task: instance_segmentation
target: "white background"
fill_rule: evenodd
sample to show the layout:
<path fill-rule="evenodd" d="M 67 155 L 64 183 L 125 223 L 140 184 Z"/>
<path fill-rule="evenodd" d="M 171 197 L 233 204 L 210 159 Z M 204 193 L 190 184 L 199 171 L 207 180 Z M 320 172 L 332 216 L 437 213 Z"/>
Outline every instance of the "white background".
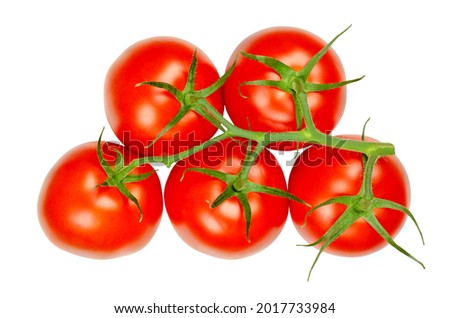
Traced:
<path fill-rule="evenodd" d="M 113 305 L 196 304 L 245 305 L 256 308 L 257 302 L 335 302 L 336 312 L 331 317 L 392 317 L 423 316 L 435 312 L 445 316 L 448 309 L 449 264 L 448 257 L 448 228 L 450 223 L 448 206 L 449 152 L 448 137 L 449 79 L 448 14 L 443 1 L 290 1 L 286 0 L 258 1 L 54 1 L 1 1 L 0 8 L 0 124 L 2 142 L 0 161 L 0 252 L 0 317 L 116 317 Z M 206 52 L 222 73 L 233 48 L 248 35 L 263 28 L 280 25 L 295 26 L 312 31 L 328 41 L 352 23 L 352 28 L 333 46 L 342 59 L 348 78 L 366 75 L 364 80 L 349 87 L 347 109 L 335 133 L 359 133 L 365 120 L 372 117 L 367 134 L 383 141 L 392 141 L 409 174 L 412 187 L 412 209 L 424 232 L 426 245 L 422 247 L 419 235 L 409 220 L 396 241 L 426 264 L 426 270 L 390 247 L 368 257 L 358 258 L 342 258 L 329 255 L 322 256 L 309 283 L 305 279 L 317 250 L 297 247 L 296 243 L 303 243 L 289 220 L 280 237 L 268 248 L 255 256 L 235 261 L 219 260 L 193 251 L 178 238 L 165 215 L 155 236 L 145 250 L 127 257 L 105 261 L 90 260 L 63 252 L 49 242 L 38 224 L 36 206 L 41 183 L 54 162 L 69 149 L 83 142 L 96 140 L 102 127 L 106 126 L 106 139 L 116 139 L 107 124 L 103 106 L 103 81 L 108 68 L 115 58 L 132 43 L 151 36 L 170 35 L 190 41 Z M 160 176 L 164 184 L 168 170 L 161 169 Z M 257 316 L 250 312 L 245 317 Z"/>

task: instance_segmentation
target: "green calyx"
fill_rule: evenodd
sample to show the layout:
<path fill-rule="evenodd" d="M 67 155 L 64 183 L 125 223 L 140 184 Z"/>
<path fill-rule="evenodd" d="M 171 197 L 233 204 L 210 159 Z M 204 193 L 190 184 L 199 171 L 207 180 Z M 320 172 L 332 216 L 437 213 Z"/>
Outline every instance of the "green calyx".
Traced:
<path fill-rule="evenodd" d="M 166 90 L 174 96 L 180 104 L 180 108 L 176 115 L 173 117 L 148 146 L 149 148 L 167 132 L 175 126 L 189 111 L 193 111 L 199 114 L 220 130 L 225 131 L 221 123 L 216 118 L 219 113 L 207 102 L 206 98 L 218 90 L 224 83 L 231 73 L 234 68 L 234 65 L 218 80 L 208 87 L 200 90 L 195 90 L 194 85 L 195 81 L 195 77 L 198 61 L 197 56 L 197 52 L 195 49 L 193 56 L 191 65 L 188 73 L 188 77 L 185 86 L 183 90 L 179 90 L 169 83 L 152 81 L 146 81 L 136 84 L 136 87 L 147 85 L 160 88 Z M 213 110 L 211 115 L 211 108 Z"/>
<path fill-rule="evenodd" d="M 362 218 L 389 244 L 399 251 L 425 268 L 424 264 L 396 243 L 390 235 L 379 222 L 375 215 L 375 209 L 380 208 L 387 208 L 400 211 L 406 214 L 412 219 L 418 230 L 423 243 L 424 244 L 423 236 L 417 222 L 410 211 L 403 206 L 394 202 L 378 198 L 374 198 L 370 200 L 363 199 L 360 194 L 355 196 L 345 196 L 333 198 L 322 203 L 312 208 L 308 213 L 305 219 L 305 225 L 309 216 L 315 211 L 321 207 L 333 204 L 341 204 L 347 207 L 343 214 L 337 220 L 328 230 L 325 234 L 313 243 L 304 245 L 300 244 L 298 246 L 316 246 L 320 245 L 319 251 L 310 269 L 308 276 L 309 280 L 313 270 L 322 252 L 354 223 L 361 218 Z"/>
<path fill-rule="evenodd" d="M 245 187 L 245 180 L 244 180 L 240 178 L 236 178 L 233 183 L 233 189 L 237 192 L 241 192 Z"/>
<path fill-rule="evenodd" d="M 270 68 L 280 76 L 280 80 L 259 80 L 244 82 L 241 86 L 253 85 L 254 86 L 264 86 L 275 87 L 292 95 L 294 99 L 296 114 L 296 122 L 297 130 L 301 130 L 302 121 L 304 121 L 307 129 L 315 129 L 310 113 L 306 99 L 307 93 L 316 92 L 334 89 L 359 81 L 365 77 L 363 76 L 355 79 L 334 83 L 313 83 L 309 82 L 308 78 L 313 69 L 320 60 L 331 47 L 334 42 L 351 27 L 348 27 L 325 46 L 317 53 L 313 57 L 300 71 L 296 71 L 289 66 L 278 60 L 270 57 L 250 54 L 241 52 L 246 58 L 256 61 Z"/>
<path fill-rule="evenodd" d="M 216 208 L 226 200 L 235 196 L 239 201 L 243 209 L 246 222 L 245 236 L 248 242 L 250 242 L 249 236 L 251 223 L 251 206 L 248 197 L 248 193 L 262 193 L 286 198 L 287 199 L 296 201 L 309 207 L 311 206 L 309 204 L 286 191 L 276 188 L 258 184 L 248 180 L 248 175 L 251 167 L 264 148 L 258 143 L 253 150 L 250 141 L 248 144 L 246 157 L 242 166 L 238 174 L 235 175 L 207 168 L 189 168 L 184 172 L 194 172 L 201 173 L 222 181 L 226 184 L 225 190 L 217 197 L 215 201 L 210 204 L 210 208 Z M 253 162 L 249 165 L 244 163 L 250 161 Z"/>
<path fill-rule="evenodd" d="M 210 204 L 210 208 L 216 208 L 229 198 L 236 197 L 239 201 L 243 209 L 246 222 L 245 235 L 246 239 L 250 242 L 249 236 L 251 224 L 251 207 L 248 198 L 248 193 L 262 193 L 286 198 L 310 206 L 310 205 L 286 191 L 276 188 L 254 183 L 248 180 L 241 179 L 238 175 L 227 174 L 219 171 L 206 168 L 190 168 L 185 172 L 195 172 L 204 174 L 220 180 L 226 183 L 226 189 L 217 197 L 215 201 Z"/>
<path fill-rule="evenodd" d="M 312 208 L 305 217 L 304 227 L 307 222 L 307 218 L 318 209 L 325 206 L 333 204 L 338 204 L 345 205 L 347 208 L 334 224 L 329 228 L 325 234 L 313 243 L 299 246 L 316 246 L 320 245 L 319 251 L 310 269 L 308 276 L 309 281 L 313 269 L 323 251 L 358 220 L 362 218 L 389 244 L 403 254 L 416 262 L 425 268 L 424 264 L 400 246 L 399 246 L 376 218 L 375 209 L 386 208 L 403 212 L 413 221 L 420 235 L 423 244 L 425 244 L 423 236 L 418 224 L 412 213 L 405 207 L 392 201 L 374 197 L 372 189 L 372 172 L 378 157 L 368 157 L 364 162 L 364 173 L 362 186 L 359 193 L 353 196 L 343 196 L 332 198 Z"/>
<path fill-rule="evenodd" d="M 119 150 L 115 150 L 116 154 L 116 160 L 114 165 L 110 165 L 104 158 L 101 147 L 102 147 L 101 139 L 104 130 L 103 128 L 97 143 L 97 155 L 103 169 L 107 175 L 107 179 L 101 183 L 96 187 L 114 187 L 117 189 L 126 197 L 136 205 L 139 211 L 139 222 L 142 222 L 143 216 L 143 212 L 137 198 L 130 192 L 126 186 L 126 183 L 139 182 L 147 178 L 155 172 L 153 171 L 142 174 L 130 174 L 137 167 L 133 165 L 125 165 L 123 156 Z"/>

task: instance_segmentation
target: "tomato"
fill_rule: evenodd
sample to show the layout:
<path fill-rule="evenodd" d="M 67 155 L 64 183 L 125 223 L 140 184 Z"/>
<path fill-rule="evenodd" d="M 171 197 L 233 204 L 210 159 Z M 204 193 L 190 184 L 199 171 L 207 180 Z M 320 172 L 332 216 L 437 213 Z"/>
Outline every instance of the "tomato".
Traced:
<path fill-rule="evenodd" d="M 193 167 L 208 168 L 235 175 L 240 171 L 246 150 L 245 146 L 234 140 L 227 139 L 207 148 L 203 151 L 177 163 L 171 171 L 166 184 L 164 193 L 166 209 L 171 222 L 179 236 L 191 247 L 206 254 L 221 258 L 233 259 L 245 257 L 259 252 L 271 244 L 280 233 L 286 221 L 288 213 L 288 199 L 266 194 L 252 192 L 248 193 L 248 199 L 251 209 L 251 223 L 249 231 L 249 242 L 246 236 L 246 222 L 242 205 L 236 197 L 229 198 L 216 208 L 209 207 L 226 188 L 225 182 L 196 171 L 187 170 Z M 286 190 L 286 182 L 281 168 L 276 159 L 266 148 L 260 155 L 255 165 L 250 169 L 249 180 L 259 184 Z"/>
<path fill-rule="evenodd" d="M 326 44 L 321 38 L 305 30 L 288 27 L 272 27 L 258 32 L 248 37 L 239 44 L 229 59 L 227 69 L 231 67 L 237 56 L 239 54 L 235 68 L 224 86 L 224 96 L 227 111 L 233 123 L 241 128 L 267 132 L 283 132 L 297 130 L 296 117 L 294 103 L 291 95 L 274 87 L 252 86 L 240 86 L 243 82 L 258 80 L 279 80 L 280 76 L 275 71 L 260 63 L 249 59 L 238 53 L 243 51 L 250 54 L 268 56 L 279 60 L 297 71 L 301 70 Z M 307 98 L 312 117 L 316 128 L 323 132 L 328 133 L 337 125 L 344 111 L 346 99 L 346 87 L 312 93 L 308 93 Z M 345 73 L 341 62 L 334 50 L 329 49 L 313 69 L 308 78 L 311 83 L 333 83 L 345 80 Z M 295 149 L 297 145 L 287 142 L 274 144 L 273 148 L 289 150 Z"/>
<path fill-rule="evenodd" d="M 362 157 L 360 153 L 337 149 L 333 149 L 322 146 L 311 146 L 300 155 L 291 172 L 289 180 L 289 192 L 314 206 L 334 197 L 346 195 L 355 195 L 359 192 L 363 178 Z M 375 197 L 389 200 L 408 207 L 410 199 L 410 190 L 408 177 L 404 168 L 396 156 L 380 157 L 374 167 L 372 183 L 373 192 Z M 357 256 L 370 254 L 382 248 L 388 244 L 364 219 L 360 218 L 324 250 L 333 254 L 345 256 Z M 344 211 L 346 207 L 340 204 L 333 204 L 322 207 L 312 212 L 303 225 L 309 208 L 292 201 L 290 213 L 297 230 L 308 243 L 314 242 L 324 234 Z M 404 213 L 396 210 L 384 208 L 377 208 L 374 213 L 377 219 L 393 238 L 400 231 L 407 217 Z M 345 135 L 341 138 L 350 139 L 360 139 L 360 136 Z M 365 141 L 377 141 L 373 138 L 365 137 Z"/>
<path fill-rule="evenodd" d="M 41 226 L 50 241 L 63 250 L 82 256 L 101 259 L 122 256 L 139 250 L 145 246 L 153 236 L 160 222 L 163 207 L 162 198 L 162 191 L 159 179 L 156 173 L 151 174 L 148 178 L 138 183 L 126 183 L 128 190 L 139 200 L 143 215 L 140 223 L 140 212 L 136 205 L 128 199 L 114 187 L 97 186 L 108 178 L 99 161 L 96 151 L 97 142 L 90 142 L 78 146 L 69 151 L 61 157 L 49 172 L 42 186 L 38 203 L 38 215 Z M 133 156 L 125 149 L 118 145 L 104 143 L 102 147 L 105 159 L 109 163 L 115 163 L 116 150 L 121 152 L 127 161 Z M 151 165 L 137 167 L 132 173 L 146 173 L 154 171 Z"/>
<path fill-rule="evenodd" d="M 186 150 L 211 138 L 218 129 L 200 115 L 191 110 L 173 127 L 168 131 L 151 147 L 147 148 L 180 109 L 180 102 L 166 90 L 146 85 L 136 87 L 136 84 L 146 81 L 167 82 L 182 91 L 185 87 L 194 52 L 196 48 L 193 44 L 173 37 L 154 37 L 135 43 L 124 51 L 111 66 L 106 76 L 104 90 L 105 109 L 108 121 L 115 134 L 123 144 L 143 154 L 160 156 L 173 154 Z M 201 50 L 197 49 L 197 56 L 198 62 L 194 84 L 196 90 L 206 88 L 219 79 L 219 74 L 211 61 Z M 207 98 L 208 102 L 220 112 L 223 113 L 224 106 L 222 93 L 221 88 Z"/>

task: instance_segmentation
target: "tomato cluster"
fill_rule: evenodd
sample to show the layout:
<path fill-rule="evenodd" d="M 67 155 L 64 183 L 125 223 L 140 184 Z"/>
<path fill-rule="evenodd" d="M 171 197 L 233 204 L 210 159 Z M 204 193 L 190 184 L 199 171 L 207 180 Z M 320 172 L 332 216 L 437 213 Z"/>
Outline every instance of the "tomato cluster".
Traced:
<path fill-rule="evenodd" d="M 54 244 L 72 253 L 95 258 L 110 258 L 135 252 L 147 244 L 157 229 L 163 210 L 163 200 L 169 217 L 177 233 L 187 244 L 204 253 L 223 258 L 240 258 L 259 252 L 273 242 L 282 230 L 290 211 L 291 217 L 299 232 L 309 244 L 331 253 L 350 256 L 364 255 L 379 249 L 388 243 L 398 248 L 392 238 L 398 233 L 409 214 L 409 184 L 406 172 L 393 152 L 393 147 L 361 135 L 329 136 L 343 114 L 346 101 L 346 84 L 356 80 L 346 81 L 343 66 L 336 52 L 318 36 L 299 28 L 275 27 L 260 31 L 244 39 L 230 56 L 226 71 L 222 77 L 206 54 L 191 43 L 172 37 L 154 37 L 133 44 L 113 62 L 106 76 L 104 93 L 105 109 L 109 123 L 121 144 L 98 142 L 87 143 L 70 150 L 52 168 L 42 186 L 38 206 L 39 219 L 44 232 Z M 291 172 L 287 186 L 280 164 L 271 152 L 277 149 L 298 150 L 300 154 Z M 174 165 L 166 183 L 163 197 L 160 180 L 150 164 L 156 162 Z M 231 121 L 223 116 L 225 108 Z"/>

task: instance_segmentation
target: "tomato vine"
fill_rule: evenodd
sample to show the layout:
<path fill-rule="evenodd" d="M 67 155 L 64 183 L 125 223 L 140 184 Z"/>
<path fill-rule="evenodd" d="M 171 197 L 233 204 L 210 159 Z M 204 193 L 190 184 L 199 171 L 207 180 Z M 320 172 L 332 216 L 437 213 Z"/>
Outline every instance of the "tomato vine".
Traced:
<path fill-rule="evenodd" d="M 222 181 L 227 185 L 224 191 L 210 204 L 210 208 L 215 208 L 231 197 L 236 197 L 243 207 L 246 223 L 245 231 L 247 239 L 251 230 L 251 208 L 247 199 L 248 193 L 259 192 L 287 198 L 309 206 L 308 216 L 323 206 L 338 203 L 346 206 L 346 210 L 324 235 L 316 241 L 305 246 L 320 246 L 319 252 L 311 267 L 310 275 L 321 253 L 360 217 L 366 220 L 386 242 L 405 255 L 424 267 L 423 263 L 397 244 L 378 221 L 373 210 L 382 207 L 401 211 L 411 218 L 416 226 L 423 241 L 423 236 L 415 218 L 407 208 L 397 203 L 374 196 L 372 189 L 372 173 L 378 159 L 395 154 L 394 144 L 369 141 L 364 141 L 364 131 L 361 140 L 351 140 L 330 135 L 318 130 L 314 124 L 306 97 L 308 93 L 335 89 L 362 80 L 364 76 L 355 79 L 326 84 L 309 82 L 308 77 L 315 66 L 340 36 L 348 30 L 348 27 L 319 51 L 299 72 L 278 60 L 267 56 L 257 55 L 241 52 L 242 56 L 266 66 L 279 75 L 280 80 L 254 80 L 241 83 L 241 87 L 246 86 L 273 87 L 289 94 L 294 102 L 297 130 L 284 132 L 269 132 L 255 131 L 238 127 L 228 120 L 215 108 L 209 104 L 206 98 L 222 87 L 234 70 L 234 63 L 225 74 L 209 87 L 198 90 L 194 90 L 197 62 L 197 54 L 194 52 L 185 87 L 181 91 L 169 83 L 153 81 L 136 82 L 136 86 L 150 86 L 162 89 L 173 95 L 180 104 L 179 111 L 148 146 L 149 147 L 174 126 L 190 111 L 194 111 L 216 127 L 220 132 L 209 140 L 179 153 L 165 156 L 142 156 L 125 165 L 120 159 L 113 168 L 105 163 L 99 150 L 99 159 L 109 178 L 99 186 L 114 186 L 139 207 L 139 203 L 127 189 L 124 183 L 137 182 L 147 177 L 147 175 L 129 177 L 129 172 L 144 164 L 161 163 L 169 167 L 178 161 L 186 158 L 216 143 L 228 138 L 248 140 L 248 144 L 244 162 L 237 176 L 205 168 L 189 168 L 190 172 L 204 174 Z M 306 202 L 286 191 L 257 184 L 248 180 L 248 174 L 262 150 L 272 144 L 278 142 L 288 142 L 314 144 L 360 153 L 364 159 L 364 168 L 363 183 L 358 194 L 351 196 L 343 196 L 332 198 L 315 206 L 311 206 Z"/>

